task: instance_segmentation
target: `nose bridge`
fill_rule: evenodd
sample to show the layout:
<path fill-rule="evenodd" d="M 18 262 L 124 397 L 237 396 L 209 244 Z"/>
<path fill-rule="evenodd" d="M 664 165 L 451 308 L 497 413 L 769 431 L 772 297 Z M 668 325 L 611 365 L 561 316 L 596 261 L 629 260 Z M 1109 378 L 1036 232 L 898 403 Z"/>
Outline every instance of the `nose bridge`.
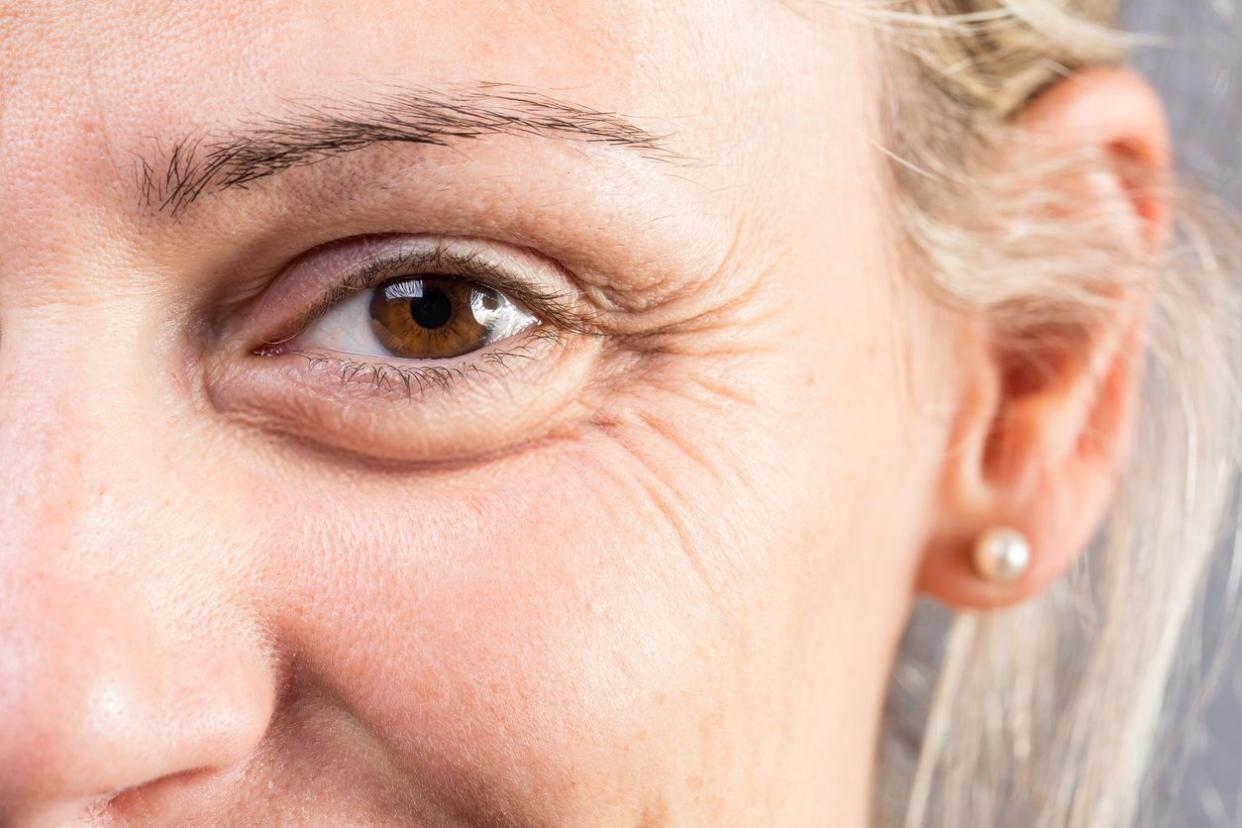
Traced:
<path fill-rule="evenodd" d="M 151 467 L 147 456 L 158 443 L 148 429 L 145 441 L 136 441 L 128 436 L 142 420 L 133 404 L 139 397 L 128 378 L 135 372 L 126 366 L 125 344 L 94 333 L 90 312 L 62 304 L 18 310 L 0 306 L 0 561 L 12 571 L 32 562 L 47 566 L 59 565 L 90 533 L 90 528 L 111 510 L 119 482 L 131 488 L 144 485 L 140 472 Z"/>
<path fill-rule="evenodd" d="M 83 632 L 68 630 L 74 615 L 61 612 L 77 591 L 96 588 L 110 571 L 117 578 L 134 564 L 133 544 L 142 538 L 121 539 L 108 531 L 108 517 L 118 506 L 113 491 L 142 485 L 131 473 L 142 465 L 123 461 L 119 430 L 106 424 L 108 403 L 88 385 L 67 384 L 59 379 L 76 357 L 69 347 L 48 359 L 48 336 L 27 336 L 28 324 L 4 325 L 0 349 L 0 597 L 0 629 L 8 630 L 7 644 L 33 631 L 46 643 L 55 631 L 73 632 L 63 638 L 79 640 Z M 92 600 L 93 613 L 102 614 L 103 605 Z"/>
<path fill-rule="evenodd" d="M 17 549 L 27 550 L 27 556 L 42 557 L 47 549 L 65 546 L 65 538 L 75 530 L 71 524 L 81 517 L 80 505 L 91 465 L 84 453 L 89 450 L 91 426 L 86 422 L 82 412 L 65 394 L 49 394 L 47 383 L 30 377 L 28 372 L 6 364 L 5 348 L 0 345 L 0 529 L 1 559 L 10 567 L 19 563 L 12 558 Z"/>
<path fill-rule="evenodd" d="M 247 756 L 265 732 L 274 697 L 273 676 L 257 625 L 231 603 L 223 578 L 200 568 L 212 566 L 211 544 L 226 542 L 226 533 L 208 522 L 189 526 L 168 483 L 178 477 L 164 446 L 171 440 L 140 365 L 143 343 L 105 336 L 84 340 L 59 328 L 66 315 L 56 308 L 27 308 L 5 315 L 0 332 L 0 824 L 22 824 L 22 815 L 55 805 L 89 802 L 172 775 L 233 765 Z"/>

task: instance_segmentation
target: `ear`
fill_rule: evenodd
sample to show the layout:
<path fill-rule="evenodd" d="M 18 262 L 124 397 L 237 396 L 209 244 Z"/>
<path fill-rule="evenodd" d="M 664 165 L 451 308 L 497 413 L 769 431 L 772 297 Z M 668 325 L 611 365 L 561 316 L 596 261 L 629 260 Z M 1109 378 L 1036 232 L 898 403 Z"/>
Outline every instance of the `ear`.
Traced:
<path fill-rule="evenodd" d="M 957 608 L 994 609 L 1021 602 L 1049 586 L 1082 554 L 1108 509 L 1130 441 L 1134 402 L 1140 382 L 1147 304 L 1143 287 L 1116 287 L 1109 313 L 1084 325 L 1045 326 L 1016 337 L 983 317 L 961 321 L 955 355 L 961 383 L 940 482 L 937 514 L 930 527 L 918 578 L 919 590 Z M 1035 100 L 1015 125 L 1020 144 L 1047 153 L 1075 153 L 1085 148 L 1101 151 L 1113 164 L 1082 174 L 1082 180 L 1059 182 L 1078 196 L 1122 201 L 1127 209 L 1114 222 L 1123 241 L 1150 256 L 1164 245 L 1168 231 L 1168 204 L 1144 184 L 1165 178 L 1170 167 L 1168 131 L 1163 107 L 1153 90 L 1136 74 L 1124 69 L 1095 69 L 1067 78 Z M 1031 563 L 1023 576 L 1007 584 L 989 582 L 974 571 L 970 552 L 978 535 L 998 526 L 1024 532 L 1031 545 Z"/>

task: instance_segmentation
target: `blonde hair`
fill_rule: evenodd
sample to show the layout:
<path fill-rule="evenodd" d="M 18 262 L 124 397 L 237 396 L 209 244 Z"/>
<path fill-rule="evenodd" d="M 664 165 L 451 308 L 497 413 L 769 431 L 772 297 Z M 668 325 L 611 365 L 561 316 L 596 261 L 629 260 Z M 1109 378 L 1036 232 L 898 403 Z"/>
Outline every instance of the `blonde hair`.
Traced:
<path fill-rule="evenodd" d="M 1149 783 L 1182 637 L 1216 549 L 1231 527 L 1239 455 L 1239 397 L 1234 330 L 1239 311 L 1237 224 L 1203 207 L 1205 198 L 1181 199 L 1166 182 L 1149 182 L 1174 204 L 1180 230 L 1166 260 L 1136 257 L 1109 243 L 1099 224 L 1108 214 L 1030 185 L 1041 176 L 1026 169 L 1021 180 L 994 159 L 1025 105 L 1062 77 L 1086 67 L 1122 63 L 1134 41 L 1112 29 L 1119 6 L 1115 0 L 912 0 L 901 2 L 835 4 L 866 14 L 894 53 L 889 105 L 887 143 L 903 231 L 926 286 L 958 312 L 986 314 L 1017 343 L 1058 326 L 1064 336 L 1118 310 L 1109 303 L 1137 283 L 1152 296 L 1144 379 L 1132 452 L 1108 517 L 1081 563 L 1048 593 L 1008 613 L 949 617 L 932 607 L 918 607 L 893 676 L 879 753 L 875 814 L 878 825 L 1114 827 L 1134 823 Z M 1088 153 L 1061 160 L 1065 167 L 1116 169 L 1117 158 Z M 938 664 L 920 665 L 916 652 L 931 639 L 939 640 Z"/>

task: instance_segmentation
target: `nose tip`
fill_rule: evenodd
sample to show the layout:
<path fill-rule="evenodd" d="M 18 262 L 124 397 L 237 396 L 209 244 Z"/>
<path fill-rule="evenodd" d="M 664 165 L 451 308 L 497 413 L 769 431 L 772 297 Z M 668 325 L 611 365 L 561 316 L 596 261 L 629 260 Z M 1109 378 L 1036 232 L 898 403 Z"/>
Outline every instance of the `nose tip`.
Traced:
<path fill-rule="evenodd" d="M 165 822 L 163 803 L 194 803 L 219 793 L 220 772 L 244 764 L 264 738 L 276 701 L 276 671 L 258 613 L 246 609 L 245 555 L 239 553 L 245 541 L 213 510 L 215 489 L 184 489 L 169 482 L 184 479 L 174 441 L 158 430 L 133 424 L 161 421 L 131 413 L 117 417 L 117 394 L 100 383 L 90 393 L 62 388 L 31 368 L 37 359 L 20 359 L 14 343 L 39 331 L 10 317 L 7 361 L 0 360 L 0 662 L 0 826 L 72 825 L 91 809 L 126 790 L 156 809 L 151 821 Z M 120 369 L 96 374 L 111 382 L 128 375 Z M 105 357 L 82 351 L 84 365 Z M 155 784 L 178 776 L 177 784 Z"/>
<path fill-rule="evenodd" d="M 274 688 L 264 664 L 258 663 L 258 641 L 241 630 L 225 631 L 214 625 L 209 642 L 205 631 L 157 621 L 139 606 L 106 606 L 101 596 L 60 597 L 35 610 L 28 599 L 21 619 L 6 610 L 0 625 L 0 825 L 52 824 L 39 814 L 83 812 L 125 791 L 142 790 L 170 777 L 201 778 L 245 762 L 265 735 L 274 700 Z"/>

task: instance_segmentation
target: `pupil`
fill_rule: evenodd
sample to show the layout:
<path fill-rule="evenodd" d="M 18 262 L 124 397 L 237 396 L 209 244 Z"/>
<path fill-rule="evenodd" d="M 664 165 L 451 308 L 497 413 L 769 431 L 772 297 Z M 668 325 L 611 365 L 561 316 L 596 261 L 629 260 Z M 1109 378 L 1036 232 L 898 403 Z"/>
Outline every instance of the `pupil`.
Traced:
<path fill-rule="evenodd" d="M 409 309 L 412 318 L 421 328 L 434 330 L 444 326 L 452 319 L 452 302 L 442 289 L 432 286 L 424 286 L 422 297 L 409 299 Z"/>

